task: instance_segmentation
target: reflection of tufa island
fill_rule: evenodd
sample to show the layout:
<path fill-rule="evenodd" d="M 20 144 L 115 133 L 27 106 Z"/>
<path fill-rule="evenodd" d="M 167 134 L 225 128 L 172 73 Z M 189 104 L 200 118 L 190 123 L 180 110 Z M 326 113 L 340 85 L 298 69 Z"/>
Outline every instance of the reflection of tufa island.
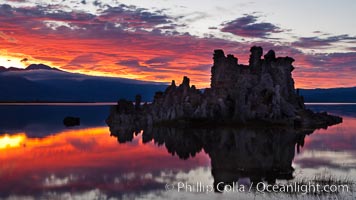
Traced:
<path fill-rule="evenodd" d="M 238 64 L 238 59 L 231 55 L 225 56 L 223 50 L 214 50 L 214 64 L 211 69 L 211 88 L 207 88 L 202 92 L 189 83 L 189 78 L 184 77 L 183 82 L 177 87 L 174 81 L 164 92 L 156 92 L 152 104 L 145 104 L 141 106 L 141 102 L 140 95 L 136 96 L 136 103 L 124 100 L 120 100 L 111 112 L 107 122 L 111 128 L 116 127 L 134 127 L 140 130 L 145 126 L 156 125 L 189 125 L 234 124 L 255 125 L 256 123 L 268 125 L 290 126 L 308 128 L 320 128 L 342 122 L 342 118 L 324 113 L 314 113 L 310 110 L 305 108 L 303 98 L 294 87 L 294 81 L 291 74 L 294 68 L 292 65 L 294 59 L 289 57 L 280 57 L 276 58 L 275 53 L 272 49 L 261 59 L 263 52 L 262 48 L 254 46 L 250 50 L 251 53 L 249 61 L 249 65 Z"/>
<path fill-rule="evenodd" d="M 194 156 L 203 150 L 203 151 L 209 155 L 211 162 L 211 172 L 214 179 L 214 188 L 221 191 L 225 185 L 232 185 L 237 182 L 247 178 L 250 183 L 257 183 L 263 181 L 273 184 L 278 180 L 288 180 L 293 179 L 294 168 L 291 166 L 295 155 L 295 146 L 298 151 L 304 144 L 304 137 L 314 131 L 312 130 L 297 130 L 291 127 L 270 127 L 254 129 L 250 127 L 246 127 L 237 129 L 226 128 L 212 129 L 183 129 L 164 127 L 151 127 L 144 130 L 142 137 L 143 143 L 148 143 L 152 141 L 157 145 L 164 145 L 169 153 L 177 156 L 181 159 L 187 159 Z M 132 141 L 135 133 L 131 132 L 111 131 L 112 135 L 116 137 L 120 143 L 123 143 Z M 223 185 L 217 183 L 224 183 Z"/>

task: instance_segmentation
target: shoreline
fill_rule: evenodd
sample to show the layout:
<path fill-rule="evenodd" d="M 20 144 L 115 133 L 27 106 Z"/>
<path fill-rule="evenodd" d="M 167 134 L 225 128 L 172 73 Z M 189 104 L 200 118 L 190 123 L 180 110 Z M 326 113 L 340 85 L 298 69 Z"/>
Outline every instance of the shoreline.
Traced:
<path fill-rule="evenodd" d="M 46 101 L 41 102 L 33 101 L 35 102 L 27 101 L 16 101 L 12 102 L 8 101 L 10 102 L 0 102 L 0 105 L 62 105 L 60 104 L 67 105 L 94 105 L 92 104 L 101 105 L 117 105 L 117 102 L 92 102 L 84 101 L 82 102 L 78 101 L 74 102 L 66 101 L 61 102 L 59 101 L 50 101 L 46 102 Z M 356 102 L 305 102 L 305 105 L 356 105 Z M 149 104 L 152 102 L 145 102 Z"/>
<path fill-rule="evenodd" d="M 91 106 L 89 105 L 98 106 L 104 106 L 115 105 L 118 103 L 116 102 L 0 102 L 0 106 L 17 106 L 15 105 L 22 106 L 29 106 L 33 105 L 44 106 Z"/>

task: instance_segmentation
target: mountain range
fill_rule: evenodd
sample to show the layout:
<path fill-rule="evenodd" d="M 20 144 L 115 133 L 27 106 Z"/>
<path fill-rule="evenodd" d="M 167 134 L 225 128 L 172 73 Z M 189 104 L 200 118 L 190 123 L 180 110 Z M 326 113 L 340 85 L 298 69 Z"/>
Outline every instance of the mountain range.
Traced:
<path fill-rule="evenodd" d="M 152 101 L 155 91 L 164 91 L 168 84 L 162 83 L 152 82 L 121 78 L 94 76 L 68 72 L 42 64 L 30 64 L 27 68 L 23 69 L 13 67 L 7 68 L 0 66 L 0 102 L 66 102 L 114 102 L 122 98 L 133 100 L 136 94 L 141 94 L 143 101 Z M 310 89 L 300 89 L 299 91 L 302 96 L 304 96 L 305 102 L 356 102 L 356 86 L 349 88 Z"/>
<path fill-rule="evenodd" d="M 0 67 L 0 101 L 5 102 L 39 101 L 40 102 L 52 101 L 59 102 L 114 102 L 121 98 L 133 100 L 136 94 L 141 94 L 143 101 L 151 101 L 155 92 L 166 89 L 167 85 L 163 83 L 149 82 L 122 78 L 108 77 L 93 76 L 76 73 L 72 73 L 68 72 L 42 64 L 30 64 L 27 68 L 23 69 L 12 67 L 8 68 Z"/>
<path fill-rule="evenodd" d="M 300 89 L 300 93 L 304 98 L 305 102 L 325 102 L 332 103 L 330 102 L 351 103 L 356 103 L 356 87 L 350 87 L 348 88 L 338 88 L 318 89 L 320 88 L 314 89 Z"/>

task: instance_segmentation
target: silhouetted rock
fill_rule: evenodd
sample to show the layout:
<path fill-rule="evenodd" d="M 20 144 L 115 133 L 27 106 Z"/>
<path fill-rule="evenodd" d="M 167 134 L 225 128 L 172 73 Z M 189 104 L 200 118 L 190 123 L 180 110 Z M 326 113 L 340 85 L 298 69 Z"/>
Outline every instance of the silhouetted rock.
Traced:
<path fill-rule="evenodd" d="M 274 51 L 273 50 L 269 50 L 267 54 L 265 55 L 264 56 L 265 61 L 267 62 L 271 62 L 276 60 L 276 56 Z"/>
<path fill-rule="evenodd" d="M 79 126 L 80 124 L 80 118 L 78 117 L 72 117 L 68 116 L 64 118 L 63 123 L 64 125 L 68 127 L 73 126 Z"/>
<path fill-rule="evenodd" d="M 253 68 L 254 67 L 259 67 L 261 63 L 261 57 L 263 53 L 263 49 L 261 47 L 253 46 L 252 48 L 251 46 L 250 52 L 251 52 L 249 60 L 249 66 Z"/>
<path fill-rule="evenodd" d="M 279 125 L 295 127 L 304 127 L 321 128 L 338 123 L 343 120 L 339 117 L 333 116 L 326 114 L 317 114 L 305 109 L 303 97 L 296 92 L 292 75 L 294 59 L 289 57 L 276 57 L 275 52 L 271 49 L 262 60 L 263 48 L 254 46 L 250 50 L 249 66 L 238 64 L 238 59 L 231 55 L 225 56 L 223 50 L 215 50 L 213 58 L 214 63 L 211 69 L 211 88 L 205 89 L 203 93 L 196 89 L 195 86 L 190 86 L 190 82 L 189 78 L 185 76 L 181 84 L 177 87 L 174 81 L 164 92 L 156 92 L 153 102 L 142 109 L 138 110 L 133 109 L 132 102 L 119 102 L 118 109 L 110 114 L 107 122 L 111 127 L 114 124 L 118 126 L 132 124 L 139 127 L 138 120 L 142 126 L 159 124 L 179 126 L 190 126 L 196 124 L 243 124 L 245 125 L 250 124 L 254 125 L 258 124 Z"/>
<path fill-rule="evenodd" d="M 141 95 L 136 95 L 135 100 L 135 108 L 136 110 L 140 110 L 141 102 L 142 98 Z"/>

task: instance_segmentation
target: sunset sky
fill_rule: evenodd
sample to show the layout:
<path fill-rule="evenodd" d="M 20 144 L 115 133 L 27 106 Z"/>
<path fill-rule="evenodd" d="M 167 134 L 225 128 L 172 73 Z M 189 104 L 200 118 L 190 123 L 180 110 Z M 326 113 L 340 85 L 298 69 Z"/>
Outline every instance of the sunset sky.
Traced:
<path fill-rule="evenodd" d="M 0 66 L 23 68 L 32 63 L 42 63 L 68 71 L 96 75 L 113 76 L 153 81 L 168 82 L 173 79 L 180 81 L 184 75 L 190 76 L 192 83 L 200 87 L 208 87 L 210 80 L 210 68 L 212 64 L 212 54 L 214 49 L 224 49 L 226 54 L 233 54 L 239 58 L 239 63 L 247 64 L 250 46 L 261 45 L 265 53 L 270 49 L 275 49 L 277 56 L 290 56 L 296 59 L 293 75 L 297 87 L 308 88 L 322 88 L 355 86 L 356 66 L 356 0 L 301 0 L 297 1 L 287 0 L 268 0 L 264 1 L 250 0 L 221 0 L 217 1 L 195 0 L 153 0 L 149 1 L 137 0 L 93 0 L 55 0 L 51 1 L 39 0 L 0 0 Z"/>

